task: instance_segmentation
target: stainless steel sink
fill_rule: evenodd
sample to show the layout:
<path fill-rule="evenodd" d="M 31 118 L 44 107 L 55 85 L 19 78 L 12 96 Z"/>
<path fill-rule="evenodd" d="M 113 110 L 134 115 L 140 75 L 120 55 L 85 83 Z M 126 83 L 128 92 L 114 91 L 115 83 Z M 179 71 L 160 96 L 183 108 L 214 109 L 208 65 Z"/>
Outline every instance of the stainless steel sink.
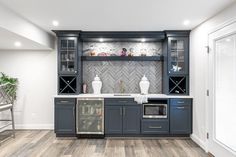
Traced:
<path fill-rule="evenodd" d="M 127 94 L 123 93 L 125 94 L 121 93 L 117 93 L 119 94 L 114 94 L 114 96 L 131 96 L 131 94 Z"/>

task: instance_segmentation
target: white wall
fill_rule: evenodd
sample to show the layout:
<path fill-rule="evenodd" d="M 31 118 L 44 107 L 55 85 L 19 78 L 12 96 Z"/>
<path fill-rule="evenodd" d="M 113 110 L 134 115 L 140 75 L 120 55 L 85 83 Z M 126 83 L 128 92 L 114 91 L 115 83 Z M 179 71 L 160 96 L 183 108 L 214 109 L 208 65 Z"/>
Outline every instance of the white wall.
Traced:
<path fill-rule="evenodd" d="M 53 97 L 56 93 L 57 75 L 56 54 L 55 50 L 53 51 L 0 51 L 0 72 L 3 72 L 10 76 L 15 77 L 19 79 L 19 83 L 18 96 L 17 101 L 15 105 L 15 119 L 17 128 L 38 129 L 52 129 L 54 120 Z"/>
<path fill-rule="evenodd" d="M 212 30 L 226 22 L 235 18 L 236 18 L 236 3 L 235 3 L 215 16 L 203 23 L 199 26 L 192 30 L 190 37 L 190 88 L 191 86 L 190 93 L 194 96 L 193 113 L 193 133 L 192 138 L 200 145 L 205 149 L 206 143 L 207 121 L 206 104 L 206 89 L 207 63 L 207 49 L 204 47 L 208 45 L 208 35 Z"/>

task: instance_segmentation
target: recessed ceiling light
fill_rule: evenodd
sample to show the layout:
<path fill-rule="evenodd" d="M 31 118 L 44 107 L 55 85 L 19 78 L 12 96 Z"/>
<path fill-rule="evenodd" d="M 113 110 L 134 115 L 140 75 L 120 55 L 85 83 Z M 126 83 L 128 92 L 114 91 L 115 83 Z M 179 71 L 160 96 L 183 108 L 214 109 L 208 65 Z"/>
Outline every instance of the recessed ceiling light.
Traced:
<path fill-rule="evenodd" d="M 53 20 L 52 22 L 53 26 L 57 26 L 56 27 L 60 24 L 59 23 L 57 20 Z"/>
<path fill-rule="evenodd" d="M 100 38 L 99 41 L 102 42 L 105 40 L 102 38 Z"/>
<path fill-rule="evenodd" d="M 229 42 L 232 40 L 229 38 L 227 38 L 226 41 Z"/>
<path fill-rule="evenodd" d="M 142 37 L 141 42 L 145 42 L 146 40 L 147 39 L 143 38 Z"/>
<path fill-rule="evenodd" d="M 190 22 L 189 20 L 185 20 L 183 23 L 183 25 L 187 26 L 191 23 Z"/>
<path fill-rule="evenodd" d="M 14 43 L 14 46 L 19 47 L 22 45 L 21 42 L 17 41 Z"/>

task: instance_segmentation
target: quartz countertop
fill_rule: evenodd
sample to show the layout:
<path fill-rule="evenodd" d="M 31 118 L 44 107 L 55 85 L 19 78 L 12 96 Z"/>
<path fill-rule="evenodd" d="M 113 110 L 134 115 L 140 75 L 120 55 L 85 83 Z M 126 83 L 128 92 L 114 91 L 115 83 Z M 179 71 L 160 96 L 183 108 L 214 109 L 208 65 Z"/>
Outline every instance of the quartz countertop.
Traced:
<path fill-rule="evenodd" d="M 141 94 L 124 93 L 124 94 L 117 93 L 111 94 L 113 93 L 105 93 L 103 94 L 87 94 L 71 95 L 56 95 L 53 97 L 58 98 L 83 98 L 83 97 L 87 98 L 92 97 L 90 98 L 94 97 L 99 98 L 97 97 L 102 98 L 132 98 L 140 96 Z M 147 97 L 150 98 L 193 98 L 193 96 L 185 95 L 174 95 L 158 94 L 147 94 Z"/>

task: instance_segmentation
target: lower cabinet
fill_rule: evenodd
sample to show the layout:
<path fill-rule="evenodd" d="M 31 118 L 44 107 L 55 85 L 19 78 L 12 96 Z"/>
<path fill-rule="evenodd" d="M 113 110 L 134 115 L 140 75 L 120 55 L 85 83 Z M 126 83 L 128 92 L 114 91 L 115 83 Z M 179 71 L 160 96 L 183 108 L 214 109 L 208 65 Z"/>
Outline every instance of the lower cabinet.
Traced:
<path fill-rule="evenodd" d="M 192 99 L 171 99 L 170 102 L 170 133 L 173 134 L 191 134 L 192 132 Z"/>
<path fill-rule="evenodd" d="M 110 135 L 108 134 L 113 135 L 132 134 L 140 134 L 140 116 L 141 118 L 140 111 L 140 105 L 137 104 L 133 102 L 134 103 L 127 103 L 124 101 L 120 103 L 119 102 L 109 103 L 105 103 L 105 134 Z"/>
<path fill-rule="evenodd" d="M 121 106 L 105 106 L 105 134 L 122 134 L 123 130 L 122 124 L 123 122 L 123 118 L 122 113 L 123 107 Z"/>
<path fill-rule="evenodd" d="M 132 106 L 126 105 L 128 106 L 123 106 L 123 134 L 140 134 L 140 116 L 141 118 L 140 111 L 140 106 L 136 105 L 138 106 Z"/>
<path fill-rule="evenodd" d="M 148 119 L 143 119 L 142 122 L 142 134 L 169 134 L 169 121 L 168 119 L 164 120 Z"/>
<path fill-rule="evenodd" d="M 75 99 L 71 98 L 55 98 L 55 107 L 54 112 L 55 110 L 54 116 L 55 114 L 54 123 L 54 130 L 57 136 L 75 136 L 76 132 L 75 119 L 75 103 L 76 103 Z"/>

